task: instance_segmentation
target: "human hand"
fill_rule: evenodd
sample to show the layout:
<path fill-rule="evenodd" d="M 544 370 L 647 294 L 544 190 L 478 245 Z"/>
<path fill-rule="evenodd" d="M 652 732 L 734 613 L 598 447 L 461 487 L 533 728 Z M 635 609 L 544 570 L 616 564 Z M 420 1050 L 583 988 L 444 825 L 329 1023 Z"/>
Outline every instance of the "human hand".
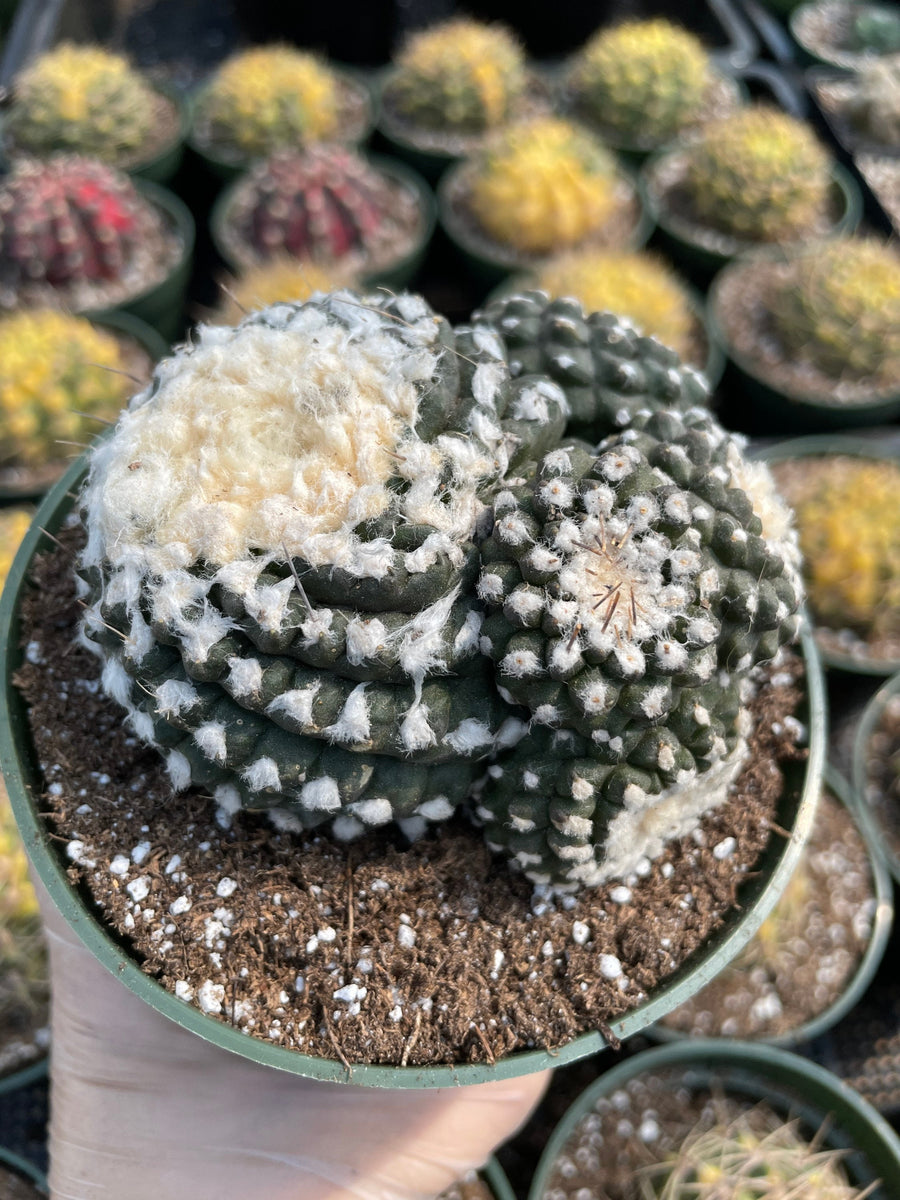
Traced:
<path fill-rule="evenodd" d="M 40 888 L 50 953 L 53 989 L 52 1112 L 50 1135 L 51 1200 L 403 1200 L 429 1200 L 485 1158 L 523 1123 L 545 1088 L 550 1073 L 451 1089 L 388 1090 L 307 1080 L 241 1059 L 182 1029 L 153 1010 L 112 977 L 84 948 Z"/>

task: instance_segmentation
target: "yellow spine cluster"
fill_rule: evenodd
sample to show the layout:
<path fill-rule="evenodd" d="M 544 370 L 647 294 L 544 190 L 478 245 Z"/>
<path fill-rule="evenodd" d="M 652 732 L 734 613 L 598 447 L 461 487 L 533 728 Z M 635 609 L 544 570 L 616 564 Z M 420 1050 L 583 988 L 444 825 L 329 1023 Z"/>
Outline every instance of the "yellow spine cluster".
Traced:
<path fill-rule="evenodd" d="M 10 507 L 0 510 L 0 591 L 3 586 L 18 548 L 31 522 L 32 512 L 26 507 Z"/>
<path fill-rule="evenodd" d="M 228 284 L 216 315 L 223 324 L 236 324 L 248 313 L 276 303 L 305 301 L 314 294 L 334 291 L 354 286 L 355 281 L 338 267 L 325 267 L 310 260 L 300 260 L 293 256 L 279 255 L 258 266 L 250 269 Z"/>

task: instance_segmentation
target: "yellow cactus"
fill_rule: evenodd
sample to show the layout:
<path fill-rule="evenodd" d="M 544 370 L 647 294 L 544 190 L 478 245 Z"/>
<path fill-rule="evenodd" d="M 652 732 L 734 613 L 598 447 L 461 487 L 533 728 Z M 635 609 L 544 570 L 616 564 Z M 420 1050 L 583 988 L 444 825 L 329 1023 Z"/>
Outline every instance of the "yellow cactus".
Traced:
<path fill-rule="evenodd" d="M 5 787 L 0 778 L 0 1031 L 5 1038 L 27 1041 L 41 1025 L 46 1024 L 49 993 L 49 977 L 40 915 L 36 896 L 28 876 L 26 854 L 15 824 Z"/>
<path fill-rule="evenodd" d="M 665 263 L 654 254 L 644 251 L 627 252 L 595 250 L 581 253 L 568 253 L 547 261 L 536 275 L 537 285 L 553 297 L 572 296 L 579 300 L 586 311 L 609 311 L 628 319 L 646 335 L 653 336 L 674 349 L 685 359 L 689 356 L 697 322 L 684 286 Z"/>
<path fill-rule="evenodd" d="M 334 73 L 319 57 L 285 46 L 276 45 L 256 48 L 234 55 L 221 66 L 199 103 L 198 120 L 207 126 L 211 141 L 224 143 L 247 155 L 263 155 L 279 147 L 326 140 L 338 131 L 339 85 Z"/>
<path fill-rule="evenodd" d="M 562 119 L 547 117 L 508 127 L 475 161 L 471 182 L 469 204 L 478 223 L 489 237 L 526 255 L 539 255 L 573 246 L 595 235 L 616 210 L 618 186 L 615 161 L 607 149 L 586 131 Z"/>
<path fill-rule="evenodd" d="M 300 260 L 292 256 L 277 256 L 231 280 L 223 288 L 223 297 L 216 311 L 215 320 L 224 324 L 236 324 L 248 313 L 275 303 L 304 301 L 317 292 L 330 292 L 346 287 L 354 288 L 356 280 L 338 267 L 325 267 L 310 260 Z"/>
<path fill-rule="evenodd" d="M 14 313 L 0 320 L 0 462 L 33 466 L 66 457 L 71 451 L 59 442 L 88 440 L 101 429 L 97 419 L 114 419 L 130 391 L 129 380 L 122 375 L 123 357 L 118 340 L 110 333 L 94 326 L 86 319 L 52 311 L 33 310 Z"/>
<path fill-rule="evenodd" d="M 31 522 L 32 516 L 31 510 L 25 507 L 8 507 L 0 510 L 0 591 L 3 586 L 18 548 Z"/>

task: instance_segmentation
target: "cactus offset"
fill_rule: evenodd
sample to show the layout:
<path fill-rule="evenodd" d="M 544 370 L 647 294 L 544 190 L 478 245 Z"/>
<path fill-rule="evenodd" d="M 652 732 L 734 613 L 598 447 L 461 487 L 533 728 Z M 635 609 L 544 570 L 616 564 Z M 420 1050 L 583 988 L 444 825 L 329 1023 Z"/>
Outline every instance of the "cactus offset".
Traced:
<path fill-rule="evenodd" d="M 565 394 L 549 379 L 510 380 L 502 341 L 488 329 L 452 329 L 417 296 L 335 294 L 254 313 L 233 330 L 201 326 L 195 342 L 162 363 L 150 387 L 132 402 L 113 435 L 96 447 L 83 505 L 89 538 L 81 567 L 90 593 L 83 633 L 104 657 L 103 686 L 129 709 L 136 733 L 163 749 L 176 786 L 192 781 L 212 789 L 225 807 L 286 808 L 306 827 L 330 820 L 341 837 L 396 818 L 445 819 L 468 791 L 479 758 L 519 737 L 523 728 L 491 686 L 489 665 L 478 655 L 482 612 L 471 591 L 488 499 L 506 470 L 515 470 L 556 441 L 565 422 Z"/>
<path fill-rule="evenodd" d="M 203 141 L 213 145 L 221 144 L 237 150 L 241 155 L 259 157 L 282 147 L 304 145 L 329 139 L 339 133 L 339 83 L 334 73 L 321 59 L 290 47 L 277 45 L 250 49 L 228 59 L 220 68 L 198 102 L 197 123 L 203 134 Z"/>
<path fill-rule="evenodd" d="M 815 230 L 828 210 L 831 165 L 828 154 L 805 123 L 777 110 L 758 105 L 738 111 L 705 127 L 699 138 L 686 149 L 687 167 L 684 191 L 697 221 L 740 239 L 763 242 L 781 242 L 799 238 Z"/>
<path fill-rule="evenodd" d="M 690 349 L 697 321 L 683 284 L 661 258 L 647 251 L 620 252 L 610 249 L 562 255 L 545 263 L 536 274 L 536 285 L 553 297 L 574 296 L 587 312 L 610 312 L 633 323 L 642 334 L 655 337 L 665 345 L 671 347 L 683 358 Z"/>
<path fill-rule="evenodd" d="M 474 158 L 468 202 L 475 220 L 489 237 L 526 255 L 540 255 L 572 246 L 596 236 L 617 209 L 619 184 L 615 161 L 610 152 L 587 131 L 562 119 L 547 117 L 512 126 L 501 133 Z"/>
<path fill-rule="evenodd" d="M 129 395 L 129 380 L 121 373 L 124 365 L 119 343 L 111 333 L 95 327 L 86 319 L 50 310 L 31 310 L 0 317 L 0 462 L 36 465 L 66 457 L 69 451 L 59 442 L 89 440 L 97 434 L 103 422 L 115 418 Z"/>
<path fill-rule="evenodd" d="M 427 129 L 444 129 L 456 133 L 479 133 L 500 125 L 511 116 L 515 103 L 525 90 L 526 73 L 523 53 L 512 34 L 502 27 L 486 25 L 472 20 L 456 19 L 412 35 L 396 60 L 396 71 L 386 87 L 385 99 L 406 121 Z"/>
<path fill-rule="evenodd" d="M 796 634 L 801 593 L 795 535 L 766 468 L 745 462 L 737 445 L 703 409 L 637 414 L 624 433 L 608 437 L 594 452 L 564 444 L 542 459 L 534 478 L 496 495 L 494 530 L 483 546 L 478 592 L 490 612 L 480 635 L 506 695 L 532 712 L 532 732 L 492 768 L 478 807 L 489 845 L 510 854 L 533 881 L 571 889 L 629 875 L 643 859 L 656 857 L 669 839 L 690 833 L 704 813 L 724 800 L 746 757 L 746 702 L 751 671 Z"/>
<path fill-rule="evenodd" d="M 791 265 L 790 278 L 780 285 L 771 298 L 771 315 L 776 332 L 790 355 L 807 361 L 835 380 L 871 380 L 875 387 L 900 385 L 900 254 L 893 244 L 870 239 L 846 237 L 824 243 L 796 258 Z"/>
<path fill-rule="evenodd" d="M 6 121 L 7 130 L 17 149 L 39 155 L 65 150 L 119 163 L 135 156 L 154 131 L 157 118 L 157 96 L 152 87 L 121 57 L 97 47 L 64 44 L 40 57 L 16 79 L 14 96 Z"/>
<path fill-rule="evenodd" d="M 637 145 L 659 145 L 674 138 L 683 128 L 697 119 L 714 78 L 706 50 L 694 35 L 662 18 L 642 21 L 632 21 L 598 31 L 581 50 L 570 67 L 568 82 L 580 112 L 618 139 Z"/>
<path fill-rule="evenodd" d="M 798 1200 L 802 1197 L 818 1200 L 864 1200 L 876 1185 L 860 1189 L 850 1183 L 842 1165 L 846 1150 L 824 1147 L 822 1130 L 810 1140 L 802 1135 L 798 1121 L 785 1121 L 762 1103 L 755 1108 L 730 1116 L 721 1111 L 714 1126 L 701 1125 L 689 1134 L 677 1152 L 669 1160 L 642 1169 L 639 1176 L 642 1200 Z"/>

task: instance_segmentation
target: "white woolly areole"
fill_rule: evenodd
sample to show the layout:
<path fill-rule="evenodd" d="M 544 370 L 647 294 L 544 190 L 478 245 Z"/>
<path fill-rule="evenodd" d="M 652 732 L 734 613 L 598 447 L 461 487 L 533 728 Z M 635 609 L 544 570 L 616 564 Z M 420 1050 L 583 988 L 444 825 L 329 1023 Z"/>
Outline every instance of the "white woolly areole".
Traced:
<path fill-rule="evenodd" d="M 177 715 L 185 709 L 189 709 L 198 702 L 199 696 L 192 684 L 187 681 L 168 679 L 158 686 L 155 693 L 156 704 L 161 716 L 168 718 Z"/>
<path fill-rule="evenodd" d="M 368 705 L 365 695 L 367 684 L 361 683 L 351 691 L 335 723 L 324 730 L 326 736 L 336 742 L 349 744 L 365 742 L 369 738 L 371 723 Z"/>

